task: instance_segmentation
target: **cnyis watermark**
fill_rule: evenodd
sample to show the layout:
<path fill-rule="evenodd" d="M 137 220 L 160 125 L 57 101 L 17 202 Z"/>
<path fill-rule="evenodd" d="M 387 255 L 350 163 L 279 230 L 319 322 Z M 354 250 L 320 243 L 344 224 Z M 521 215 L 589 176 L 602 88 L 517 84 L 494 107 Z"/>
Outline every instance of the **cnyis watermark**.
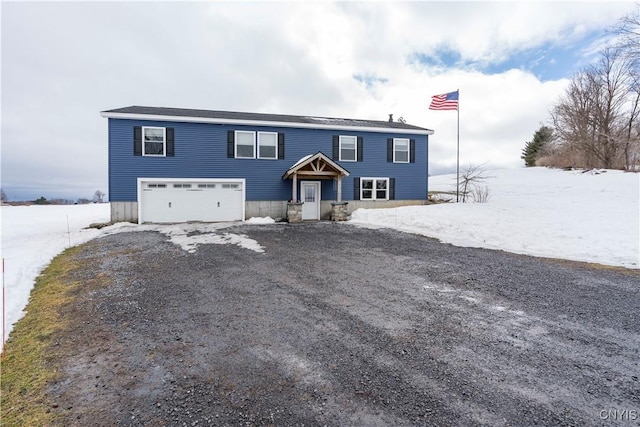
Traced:
<path fill-rule="evenodd" d="M 622 421 L 634 421 L 640 419 L 639 413 L 637 410 L 623 409 L 610 409 L 606 410 L 602 410 L 598 413 L 601 420 Z"/>

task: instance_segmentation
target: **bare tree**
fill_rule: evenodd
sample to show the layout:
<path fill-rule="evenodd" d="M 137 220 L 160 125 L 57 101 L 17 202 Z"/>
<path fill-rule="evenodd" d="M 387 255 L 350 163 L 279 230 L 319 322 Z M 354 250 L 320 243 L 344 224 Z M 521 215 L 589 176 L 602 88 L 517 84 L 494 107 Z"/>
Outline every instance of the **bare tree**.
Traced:
<path fill-rule="evenodd" d="M 478 202 L 486 202 L 488 197 L 488 188 L 479 186 L 483 183 L 490 177 L 486 176 L 485 163 L 479 165 L 475 165 L 471 164 L 464 170 L 460 176 L 459 191 L 462 197 L 462 202 L 465 203 L 468 197 L 472 198 Z M 478 198 L 473 197 L 478 195 Z"/>
<path fill-rule="evenodd" d="M 7 202 L 8 200 L 8 198 L 6 194 L 3 189 L 0 188 L 0 200 L 3 202 Z"/>
<path fill-rule="evenodd" d="M 625 164 L 624 155 L 624 146 L 631 136 L 630 129 L 634 129 L 638 118 L 638 106 L 633 93 L 634 84 L 632 64 L 619 48 L 608 47 L 602 51 L 600 61 L 596 64 L 586 68 L 573 78 L 564 96 L 553 110 L 551 115 L 561 149 L 558 153 L 565 157 L 566 166 L 613 168 L 623 168 Z"/>
<path fill-rule="evenodd" d="M 628 170 L 638 170 L 640 167 L 640 127 L 639 123 L 640 105 L 640 8 L 633 13 L 622 18 L 612 32 L 618 37 L 618 46 L 629 63 L 631 77 L 630 78 L 630 107 L 629 116 L 626 125 L 626 133 L 623 142 L 623 147 L 625 166 Z"/>
<path fill-rule="evenodd" d="M 96 190 L 95 194 L 94 192 L 93 200 L 98 203 L 103 203 L 103 199 L 105 195 L 105 193 L 100 190 Z"/>

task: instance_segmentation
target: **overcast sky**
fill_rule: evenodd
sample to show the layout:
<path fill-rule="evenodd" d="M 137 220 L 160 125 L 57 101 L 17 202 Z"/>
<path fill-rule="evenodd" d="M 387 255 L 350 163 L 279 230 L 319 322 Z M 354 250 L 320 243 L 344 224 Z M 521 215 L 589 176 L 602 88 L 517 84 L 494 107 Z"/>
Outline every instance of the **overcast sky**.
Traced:
<path fill-rule="evenodd" d="M 490 167 L 522 167 L 521 149 L 543 122 L 574 73 L 593 60 L 607 37 L 606 30 L 635 9 L 634 2 L 340 2 L 292 3 L 282 2 L 1 2 L 1 146 L 2 186 L 11 201 L 40 197 L 90 198 L 97 189 L 107 192 L 107 119 L 100 117 L 99 111 L 133 105 L 188 108 L 386 120 L 391 113 L 415 125 L 435 130 L 429 145 L 431 175 L 455 171 L 457 112 L 428 110 L 431 96 L 460 89 L 460 166 L 487 162 Z"/>

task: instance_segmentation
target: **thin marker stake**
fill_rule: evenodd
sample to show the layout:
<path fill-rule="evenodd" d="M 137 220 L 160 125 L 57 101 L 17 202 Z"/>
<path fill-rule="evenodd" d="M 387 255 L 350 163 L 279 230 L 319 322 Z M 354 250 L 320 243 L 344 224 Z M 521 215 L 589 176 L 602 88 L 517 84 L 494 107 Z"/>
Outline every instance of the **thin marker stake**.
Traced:
<path fill-rule="evenodd" d="M 71 247 L 70 231 L 69 222 L 68 214 L 66 215 L 67 221 L 68 237 L 69 247 Z"/>
<path fill-rule="evenodd" d="M 0 357 L 3 361 L 5 352 L 5 318 L 5 261 L 2 257 L 2 351 Z"/>

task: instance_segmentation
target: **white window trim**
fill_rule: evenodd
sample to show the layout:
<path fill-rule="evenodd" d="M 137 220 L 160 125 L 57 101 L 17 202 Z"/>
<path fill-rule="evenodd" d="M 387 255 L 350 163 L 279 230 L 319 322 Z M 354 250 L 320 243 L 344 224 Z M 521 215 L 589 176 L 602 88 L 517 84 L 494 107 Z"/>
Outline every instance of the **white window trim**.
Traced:
<path fill-rule="evenodd" d="M 142 130 L 142 156 L 159 157 L 166 157 L 166 147 L 167 143 L 166 138 L 166 128 L 164 127 L 144 127 L 143 125 Z M 145 148 L 146 147 L 145 140 L 145 131 L 148 129 L 161 129 L 163 132 L 163 154 L 147 154 Z"/>
<path fill-rule="evenodd" d="M 257 138 L 256 151 L 257 158 L 260 159 L 277 160 L 278 158 L 278 133 L 276 132 L 258 132 Z M 275 152 L 274 157 L 264 157 L 260 156 L 260 136 L 262 135 L 274 135 L 275 137 Z"/>
<path fill-rule="evenodd" d="M 410 163 L 410 156 L 411 156 L 410 152 L 411 148 L 410 139 L 406 138 L 394 138 L 393 141 L 393 162 L 396 163 Z M 398 141 L 406 141 L 407 151 L 406 149 L 407 156 L 407 160 L 405 161 L 400 160 L 396 160 L 396 142 L 400 142 Z"/>
<path fill-rule="evenodd" d="M 339 138 L 339 151 L 338 149 L 339 155 L 339 161 L 350 162 L 357 162 L 358 156 L 358 147 L 357 136 L 344 135 L 340 135 Z M 354 158 L 353 160 L 349 159 L 343 159 L 342 156 L 342 152 L 343 138 L 353 138 L 354 140 Z"/>
<path fill-rule="evenodd" d="M 389 185 L 390 180 L 387 176 L 386 178 L 380 177 L 360 177 L 360 200 L 365 200 L 365 201 L 369 200 L 373 201 L 378 200 L 389 200 L 389 190 L 390 192 Z M 386 198 L 377 198 L 376 181 L 382 181 L 382 180 L 386 181 Z M 363 191 L 365 190 L 363 187 L 363 181 L 372 179 L 372 198 L 363 198 Z"/>
<path fill-rule="evenodd" d="M 255 159 L 257 154 L 256 145 L 256 132 L 254 131 L 240 131 L 236 130 L 235 133 L 234 138 L 234 158 L 241 159 Z M 238 134 L 250 134 L 252 135 L 253 143 L 253 157 L 238 156 Z"/>

